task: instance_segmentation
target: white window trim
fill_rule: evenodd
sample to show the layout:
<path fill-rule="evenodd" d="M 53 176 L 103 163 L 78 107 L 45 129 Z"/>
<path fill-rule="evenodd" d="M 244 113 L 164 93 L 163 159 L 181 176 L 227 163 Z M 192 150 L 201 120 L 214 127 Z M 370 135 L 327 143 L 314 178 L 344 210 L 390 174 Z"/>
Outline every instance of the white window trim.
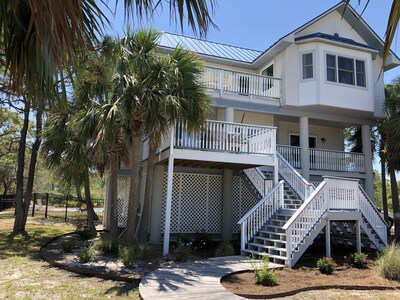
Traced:
<path fill-rule="evenodd" d="M 311 51 L 304 51 L 300 52 L 300 59 L 299 57 L 300 63 L 300 81 L 303 82 L 311 81 L 315 81 L 316 77 L 316 72 L 315 74 L 316 66 L 315 67 L 316 63 L 315 51 L 313 50 L 309 50 Z M 304 79 L 303 76 L 303 55 L 306 54 L 312 54 L 312 61 L 313 73 L 313 77 L 311 78 Z"/>
<path fill-rule="evenodd" d="M 329 51 L 324 51 L 324 80 L 326 84 L 338 85 L 342 87 L 352 88 L 364 90 L 369 90 L 368 69 L 368 62 L 366 58 L 358 57 L 345 54 L 342 54 Z M 354 85 L 350 84 L 347 84 L 338 82 L 338 59 L 339 55 L 341 57 L 352 59 L 354 63 Z M 327 78 L 327 55 L 331 55 L 336 57 L 336 81 L 328 81 Z M 363 61 L 365 65 L 365 86 L 358 86 L 356 82 L 356 65 L 355 60 Z"/>

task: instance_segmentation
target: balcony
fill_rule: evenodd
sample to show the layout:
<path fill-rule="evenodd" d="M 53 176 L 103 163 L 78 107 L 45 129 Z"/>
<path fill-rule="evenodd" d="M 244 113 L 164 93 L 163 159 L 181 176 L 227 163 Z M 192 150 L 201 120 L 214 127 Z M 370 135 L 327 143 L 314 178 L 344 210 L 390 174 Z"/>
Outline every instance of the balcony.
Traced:
<path fill-rule="evenodd" d="M 218 91 L 221 98 L 226 94 L 231 95 L 248 96 L 255 100 L 257 99 L 264 100 L 268 99 L 277 105 L 279 105 L 279 100 L 281 97 L 281 79 L 272 77 L 264 76 L 248 73 L 238 72 L 224 69 L 209 67 L 204 67 L 204 72 L 201 81 L 203 86 L 208 89 Z"/>
<path fill-rule="evenodd" d="M 207 120 L 200 130 L 195 132 L 189 129 L 186 122 L 177 122 L 173 129 L 168 135 L 163 138 L 159 150 L 161 156 L 159 160 L 165 160 L 172 152 L 175 160 L 185 160 L 215 162 L 226 164 L 240 164 L 250 166 L 273 165 L 275 160 L 276 144 L 276 128 L 267 126 L 258 126 Z M 143 159 L 149 154 L 145 152 Z M 215 163 L 212 167 L 216 167 Z"/>
<path fill-rule="evenodd" d="M 365 155 L 362 153 L 358 153 L 320 149 L 316 149 L 310 148 L 310 170 L 323 171 L 354 173 L 362 174 L 365 173 Z M 294 168 L 301 169 L 301 151 L 300 147 L 278 145 L 277 150 Z"/>

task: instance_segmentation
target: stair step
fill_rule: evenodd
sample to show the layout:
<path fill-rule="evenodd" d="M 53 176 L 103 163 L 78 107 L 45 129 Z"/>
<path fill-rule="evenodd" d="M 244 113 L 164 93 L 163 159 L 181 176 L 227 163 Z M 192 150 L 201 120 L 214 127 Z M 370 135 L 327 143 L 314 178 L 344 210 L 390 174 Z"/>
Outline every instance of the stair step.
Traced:
<path fill-rule="evenodd" d="M 254 240 L 258 239 L 259 240 L 268 241 L 276 243 L 279 243 L 286 244 L 286 241 L 284 240 L 269 238 L 257 236 L 256 237 L 255 235 Z"/>
<path fill-rule="evenodd" d="M 269 257 L 270 258 L 278 259 L 286 261 L 287 259 L 287 257 L 277 255 L 273 255 L 266 253 L 253 250 L 245 249 L 243 250 L 242 251 L 256 255 Z"/>
<path fill-rule="evenodd" d="M 286 233 L 284 232 L 275 232 L 267 230 L 259 230 L 259 233 L 268 234 L 273 235 L 286 236 Z"/>
<path fill-rule="evenodd" d="M 268 249 L 279 251 L 286 251 L 286 249 L 284 248 L 280 248 L 272 246 L 260 244 L 258 243 L 250 242 L 252 243 L 247 243 L 247 245 L 257 247 Z"/>

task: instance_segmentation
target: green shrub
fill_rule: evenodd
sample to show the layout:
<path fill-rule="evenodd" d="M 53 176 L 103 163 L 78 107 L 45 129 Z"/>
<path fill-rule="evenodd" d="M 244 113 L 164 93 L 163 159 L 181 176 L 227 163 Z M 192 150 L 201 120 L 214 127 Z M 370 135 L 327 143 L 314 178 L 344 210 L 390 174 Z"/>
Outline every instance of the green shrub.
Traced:
<path fill-rule="evenodd" d="M 255 277 L 256 283 L 265 286 L 273 286 L 277 285 L 277 278 L 276 274 L 274 270 L 268 268 L 269 261 L 268 257 L 263 257 L 261 261 L 257 260 L 256 261 L 252 255 L 250 258 L 251 259 L 250 263 L 252 267 Z"/>
<path fill-rule="evenodd" d="M 367 254 L 363 253 L 353 253 L 355 254 L 351 254 L 348 260 L 348 264 L 353 267 L 361 269 L 366 269 L 367 267 Z"/>
<path fill-rule="evenodd" d="M 79 263 L 86 263 L 90 261 L 92 257 L 92 253 L 89 247 L 84 247 L 80 249 L 77 255 Z"/>
<path fill-rule="evenodd" d="M 127 246 L 122 246 L 120 245 L 118 254 L 119 258 L 122 262 L 125 267 L 130 268 L 134 266 L 136 259 L 137 261 L 136 251 L 135 247 L 131 245 Z"/>
<path fill-rule="evenodd" d="M 212 244 L 212 239 L 210 234 L 205 231 L 207 230 L 203 229 L 201 230 L 197 230 L 194 236 L 194 239 L 191 247 L 195 250 L 199 249 L 201 250 L 205 250 L 210 248 Z"/>
<path fill-rule="evenodd" d="M 379 257 L 378 262 L 379 269 L 382 276 L 390 280 L 400 280 L 400 246 L 393 243 L 385 248 L 382 253 Z"/>
<path fill-rule="evenodd" d="M 179 241 L 175 252 L 175 260 L 178 261 L 184 262 L 187 261 L 190 253 L 190 246 L 192 245 L 184 244 L 183 242 Z"/>
<path fill-rule="evenodd" d="M 61 248 L 64 253 L 68 253 L 72 252 L 72 249 L 75 248 L 75 243 L 71 241 L 67 241 L 63 240 L 61 242 Z"/>
<path fill-rule="evenodd" d="M 87 240 L 92 237 L 89 229 L 87 225 L 82 223 L 78 223 L 76 227 L 77 227 L 76 233 L 80 236 L 81 239 L 86 240 Z"/>
<path fill-rule="evenodd" d="M 112 253 L 114 254 L 118 253 L 118 248 L 116 247 L 113 248 L 113 246 L 111 240 L 104 238 L 100 238 L 95 240 L 94 240 L 91 245 L 90 248 L 94 251 L 100 252 L 102 254 L 108 254 Z"/>
<path fill-rule="evenodd" d="M 337 265 L 333 259 L 325 257 L 320 259 L 317 262 L 317 267 L 319 271 L 323 274 L 331 275 L 336 269 Z"/>
<path fill-rule="evenodd" d="M 146 243 L 142 243 L 140 244 L 135 245 L 137 258 L 142 260 L 146 260 L 153 259 L 160 256 L 160 252 L 151 245 Z"/>
<path fill-rule="evenodd" d="M 221 242 L 216 250 L 216 256 L 231 256 L 235 254 L 234 248 L 230 242 L 224 241 L 222 242 Z"/>

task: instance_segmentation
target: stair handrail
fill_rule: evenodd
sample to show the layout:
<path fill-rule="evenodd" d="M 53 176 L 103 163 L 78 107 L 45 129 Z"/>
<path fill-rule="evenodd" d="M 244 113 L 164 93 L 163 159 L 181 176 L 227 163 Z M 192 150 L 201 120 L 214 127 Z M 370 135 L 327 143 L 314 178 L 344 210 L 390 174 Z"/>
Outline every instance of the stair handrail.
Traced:
<path fill-rule="evenodd" d="M 384 219 L 379 211 L 368 196 L 364 189 L 359 184 L 359 208 L 362 214 L 367 220 L 385 245 L 387 245 L 387 230 L 388 224 Z"/>
<path fill-rule="evenodd" d="M 325 213 L 328 207 L 328 200 L 325 196 L 325 187 L 328 183 L 324 180 L 313 192 L 282 228 L 286 234 L 286 249 L 289 268 L 291 265 L 291 255 L 305 238 L 315 225 L 322 217 Z"/>
<path fill-rule="evenodd" d="M 315 189 L 314 185 L 306 180 L 279 152 L 277 152 L 278 162 L 278 167 L 279 173 L 285 181 L 298 195 L 303 202 L 310 196 Z M 287 170 L 289 172 L 283 172 Z"/>
<path fill-rule="evenodd" d="M 251 168 L 243 170 L 243 172 L 251 183 L 261 196 L 262 197 L 263 197 L 268 193 L 266 192 L 270 189 L 265 182 L 269 181 L 265 176 L 260 170 L 260 169 L 256 167 L 257 168 Z"/>
<path fill-rule="evenodd" d="M 268 220 L 271 217 L 280 209 L 284 207 L 284 190 L 283 192 L 284 181 L 282 180 L 275 185 L 265 197 L 264 197 L 251 209 L 236 223 L 241 226 L 241 250 L 244 250 L 246 244 L 260 229 Z"/>

